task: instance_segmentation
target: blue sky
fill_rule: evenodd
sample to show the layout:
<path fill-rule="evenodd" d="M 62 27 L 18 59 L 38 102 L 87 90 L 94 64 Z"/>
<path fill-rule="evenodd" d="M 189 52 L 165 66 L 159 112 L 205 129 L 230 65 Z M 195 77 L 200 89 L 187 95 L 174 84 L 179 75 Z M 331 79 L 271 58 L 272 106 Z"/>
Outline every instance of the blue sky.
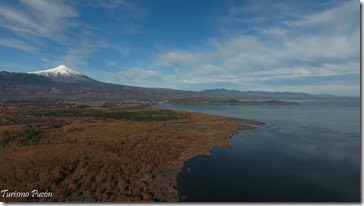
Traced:
<path fill-rule="evenodd" d="M 360 14 L 359 1 L 353 0 L 304 1 L 292 0 L 263 0 L 259 1 L 247 0 L 119 0 L 80 0 L 76 1 L 58 0 L 0 0 L 0 70 L 19 72 L 27 72 L 45 69 L 64 64 L 97 80 L 113 83 L 138 86 L 198 90 L 217 88 L 244 90 L 306 92 L 314 94 L 324 93 L 351 96 L 358 96 L 360 88 Z"/>

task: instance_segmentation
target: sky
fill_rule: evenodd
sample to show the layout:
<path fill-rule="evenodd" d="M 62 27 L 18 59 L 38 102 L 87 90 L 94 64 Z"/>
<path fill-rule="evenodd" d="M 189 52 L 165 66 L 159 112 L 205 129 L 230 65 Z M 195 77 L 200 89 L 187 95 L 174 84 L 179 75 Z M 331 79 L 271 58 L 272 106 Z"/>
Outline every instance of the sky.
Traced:
<path fill-rule="evenodd" d="M 126 85 L 193 90 L 221 88 L 240 90 L 305 92 L 312 94 L 329 94 L 351 96 L 360 96 L 360 5 L 358 0 L 278 0 L 126 0 L 2 0 L 0 4 L 0 70 L 15 72 L 26 72 L 42 70 L 64 64 L 73 69 L 100 81 Z"/>

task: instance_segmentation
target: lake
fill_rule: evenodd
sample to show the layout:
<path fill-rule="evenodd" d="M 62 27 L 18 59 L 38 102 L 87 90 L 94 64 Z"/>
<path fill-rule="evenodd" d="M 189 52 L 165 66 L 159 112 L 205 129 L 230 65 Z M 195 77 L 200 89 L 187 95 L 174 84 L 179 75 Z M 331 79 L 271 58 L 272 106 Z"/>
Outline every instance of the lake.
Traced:
<path fill-rule="evenodd" d="M 323 202 L 360 202 L 361 159 L 360 115 L 360 98 L 348 100 L 312 101 L 303 101 L 298 105 L 158 105 L 154 107 L 194 111 L 246 119 L 264 121 L 266 125 L 260 126 L 253 130 L 242 131 L 229 140 L 233 148 L 214 148 L 210 157 L 198 156 L 186 162 L 182 171 L 178 177 L 179 190 L 186 201 L 199 202 L 213 202 L 217 201 L 228 202 Z M 190 172 L 186 172 L 189 167 Z"/>

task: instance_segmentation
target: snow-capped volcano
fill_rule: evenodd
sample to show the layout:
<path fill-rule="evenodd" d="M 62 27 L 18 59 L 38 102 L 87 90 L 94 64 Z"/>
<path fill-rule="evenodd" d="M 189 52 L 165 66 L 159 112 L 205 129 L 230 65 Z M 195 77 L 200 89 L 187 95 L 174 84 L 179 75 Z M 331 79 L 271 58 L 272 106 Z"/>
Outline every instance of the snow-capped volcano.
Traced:
<path fill-rule="evenodd" d="M 76 71 L 71 69 L 64 65 L 60 65 L 60 66 L 46 70 L 31 72 L 30 73 L 36 74 L 44 76 L 65 76 L 80 75 L 80 73 Z"/>
<path fill-rule="evenodd" d="M 76 71 L 71 69 L 68 67 L 64 65 L 60 65 L 60 66 L 53 68 L 45 70 L 40 71 L 30 72 L 29 73 L 45 76 L 55 81 L 62 82 L 76 82 L 85 81 L 89 82 L 92 81 L 96 81 L 85 75 L 83 75 Z"/>

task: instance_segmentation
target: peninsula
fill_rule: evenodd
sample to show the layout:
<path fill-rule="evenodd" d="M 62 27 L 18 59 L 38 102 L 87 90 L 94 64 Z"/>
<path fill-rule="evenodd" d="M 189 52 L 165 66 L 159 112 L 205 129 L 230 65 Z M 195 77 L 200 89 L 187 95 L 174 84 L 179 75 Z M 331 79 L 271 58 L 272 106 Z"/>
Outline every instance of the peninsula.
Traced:
<path fill-rule="evenodd" d="M 35 188 L 40 191 L 47 191 L 52 192 L 52 196 L 48 198 L 8 198 L 0 197 L 0 201 L 78 201 L 85 202 L 104 201 L 111 202 L 170 201 L 174 202 L 179 200 L 176 178 L 182 167 L 184 162 L 198 155 L 210 155 L 210 150 L 216 147 L 231 147 L 226 138 L 233 136 L 240 130 L 253 129 L 255 125 L 263 125 L 263 122 L 237 119 L 200 113 L 151 108 L 146 105 L 135 104 L 89 105 L 79 104 L 51 103 L 2 103 L 0 114 L 0 150 L 1 154 L 0 163 L 3 167 L 0 171 L 0 188 L 6 188 L 10 191 L 31 191 Z"/>

